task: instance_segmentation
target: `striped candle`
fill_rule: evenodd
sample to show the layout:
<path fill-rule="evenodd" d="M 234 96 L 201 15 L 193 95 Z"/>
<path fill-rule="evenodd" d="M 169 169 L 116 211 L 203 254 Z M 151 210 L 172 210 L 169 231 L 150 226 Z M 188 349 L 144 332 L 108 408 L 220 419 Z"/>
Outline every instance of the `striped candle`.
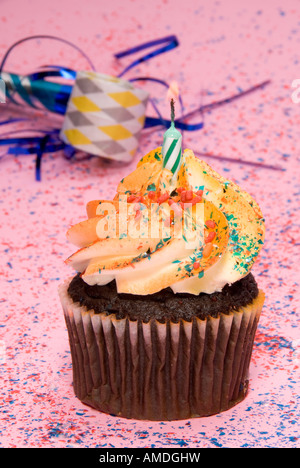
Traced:
<path fill-rule="evenodd" d="M 182 154 L 182 136 L 180 132 L 175 128 L 174 119 L 175 114 L 174 109 L 174 101 L 175 100 L 171 99 L 171 125 L 169 129 L 165 132 L 164 137 L 162 149 L 163 161 L 163 167 L 169 169 L 174 174 L 176 173 L 180 166 Z"/>

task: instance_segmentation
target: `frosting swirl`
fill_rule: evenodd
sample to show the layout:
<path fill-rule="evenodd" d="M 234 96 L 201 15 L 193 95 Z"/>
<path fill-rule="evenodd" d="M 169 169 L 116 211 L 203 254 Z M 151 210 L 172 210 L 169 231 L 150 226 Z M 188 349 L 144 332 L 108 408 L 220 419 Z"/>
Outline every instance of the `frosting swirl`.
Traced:
<path fill-rule="evenodd" d="M 87 219 L 71 227 L 66 234 L 69 241 L 80 248 L 65 261 L 82 274 L 83 279 L 89 284 L 105 284 L 115 279 L 119 293 L 144 294 L 151 294 L 170 286 L 174 292 L 184 292 L 192 294 L 211 293 L 221 290 L 225 284 L 232 284 L 248 274 L 262 246 L 264 239 L 264 221 L 260 208 L 250 195 L 239 188 L 236 184 L 223 178 L 204 162 L 195 157 L 191 150 L 184 150 L 181 166 L 175 178 L 169 169 L 163 168 L 162 162 L 161 147 L 149 153 L 140 160 L 136 169 L 119 183 L 116 195 L 112 201 L 104 200 L 94 200 L 87 204 Z"/>

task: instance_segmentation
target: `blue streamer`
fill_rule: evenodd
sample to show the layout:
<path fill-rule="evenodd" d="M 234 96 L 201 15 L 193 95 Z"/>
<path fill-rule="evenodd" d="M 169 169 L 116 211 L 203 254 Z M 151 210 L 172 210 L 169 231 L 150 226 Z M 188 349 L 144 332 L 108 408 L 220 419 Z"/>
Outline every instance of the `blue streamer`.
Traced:
<path fill-rule="evenodd" d="M 0 64 L 0 75 L 3 70 L 4 65 L 13 49 L 17 46 L 23 43 L 31 40 L 40 39 L 45 39 L 56 40 L 64 43 L 68 45 L 69 45 L 75 49 L 86 59 L 90 66 L 92 70 L 96 71 L 94 66 L 92 62 L 88 56 L 77 46 L 71 42 L 67 40 L 51 35 L 32 35 L 34 36 L 29 36 L 22 39 L 16 42 L 8 49 L 3 58 Z"/>
<path fill-rule="evenodd" d="M 163 44 L 167 44 L 166 45 L 157 49 L 139 58 L 126 67 L 118 76 L 120 78 L 132 68 L 160 54 L 164 53 L 173 49 L 179 45 L 178 39 L 175 35 L 171 35 L 166 37 L 155 40 L 150 41 L 140 45 L 115 54 L 115 58 L 119 59 L 124 57 L 138 52 L 145 49 Z"/>

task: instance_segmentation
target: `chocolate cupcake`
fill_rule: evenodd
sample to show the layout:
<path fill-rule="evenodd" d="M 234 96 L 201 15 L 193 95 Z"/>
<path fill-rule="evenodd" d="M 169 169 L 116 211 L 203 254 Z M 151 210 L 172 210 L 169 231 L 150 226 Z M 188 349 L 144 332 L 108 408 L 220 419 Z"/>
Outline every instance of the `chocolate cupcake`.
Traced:
<path fill-rule="evenodd" d="M 68 239 L 80 248 L 67 261 L 78 273 L 60 286 L 59 292 L 66 320 L 72 357 L 74 390 L 77 397 L 84 403 L 104 412 L 128 418 L 155 420 L 168 420 L 207 416 L 226 410 L 245 398 L 248 387 L 248 373 L 255 334 L 265 295 L 258 287 L 250 270 L 261 248 L 264 238 L 264 222 L 260 209 L 254 200 L 233 183 L 224 179 L 189 150 L 185 150 L 180 168 L 175 178 L 162 164 L 161 151 L 159 147 L 141 159 L 135 171 L 120 181 L 114 201 L 96 200 L 87 204 L 88 219 L 70 228 L 67 234 Z"/>

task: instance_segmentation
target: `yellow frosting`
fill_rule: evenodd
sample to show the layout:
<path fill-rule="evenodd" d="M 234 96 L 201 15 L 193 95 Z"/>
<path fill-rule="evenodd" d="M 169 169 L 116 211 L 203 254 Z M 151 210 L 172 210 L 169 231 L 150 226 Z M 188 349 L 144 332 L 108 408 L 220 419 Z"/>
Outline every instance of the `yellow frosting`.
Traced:
<path fill-rule="evenodd" d="M 221 290 L 227 283 L 231 284 L 248 274 L 262 246 L 264 239 L 264 220 L 259 207 L 249 194 L 243 191 L 235 184 L 225 179 L 213 170 L 204 162 L 195 157 L 191 150 L 184 150 L 180 169 L 175 177 L 170 171 L 162 167 L 161 147 L 149 153 L 140 160 L 136 169 L 119 183 L 114 200 L 94 200 L 87 204 L 87 219 L 71 227 L 67 233 L 67 238 L 80 249 L 65 261 L 82 274 L 82 278 L 89 284 L 105 284 L 115 279 L 119 293 L 127 293 L 145 295 L 154 293 L 169 286 L 176 292 L 186 292 L 191 294 L 210 293 Z M 183 205 L 182 190 L 190 195 Z"/>

